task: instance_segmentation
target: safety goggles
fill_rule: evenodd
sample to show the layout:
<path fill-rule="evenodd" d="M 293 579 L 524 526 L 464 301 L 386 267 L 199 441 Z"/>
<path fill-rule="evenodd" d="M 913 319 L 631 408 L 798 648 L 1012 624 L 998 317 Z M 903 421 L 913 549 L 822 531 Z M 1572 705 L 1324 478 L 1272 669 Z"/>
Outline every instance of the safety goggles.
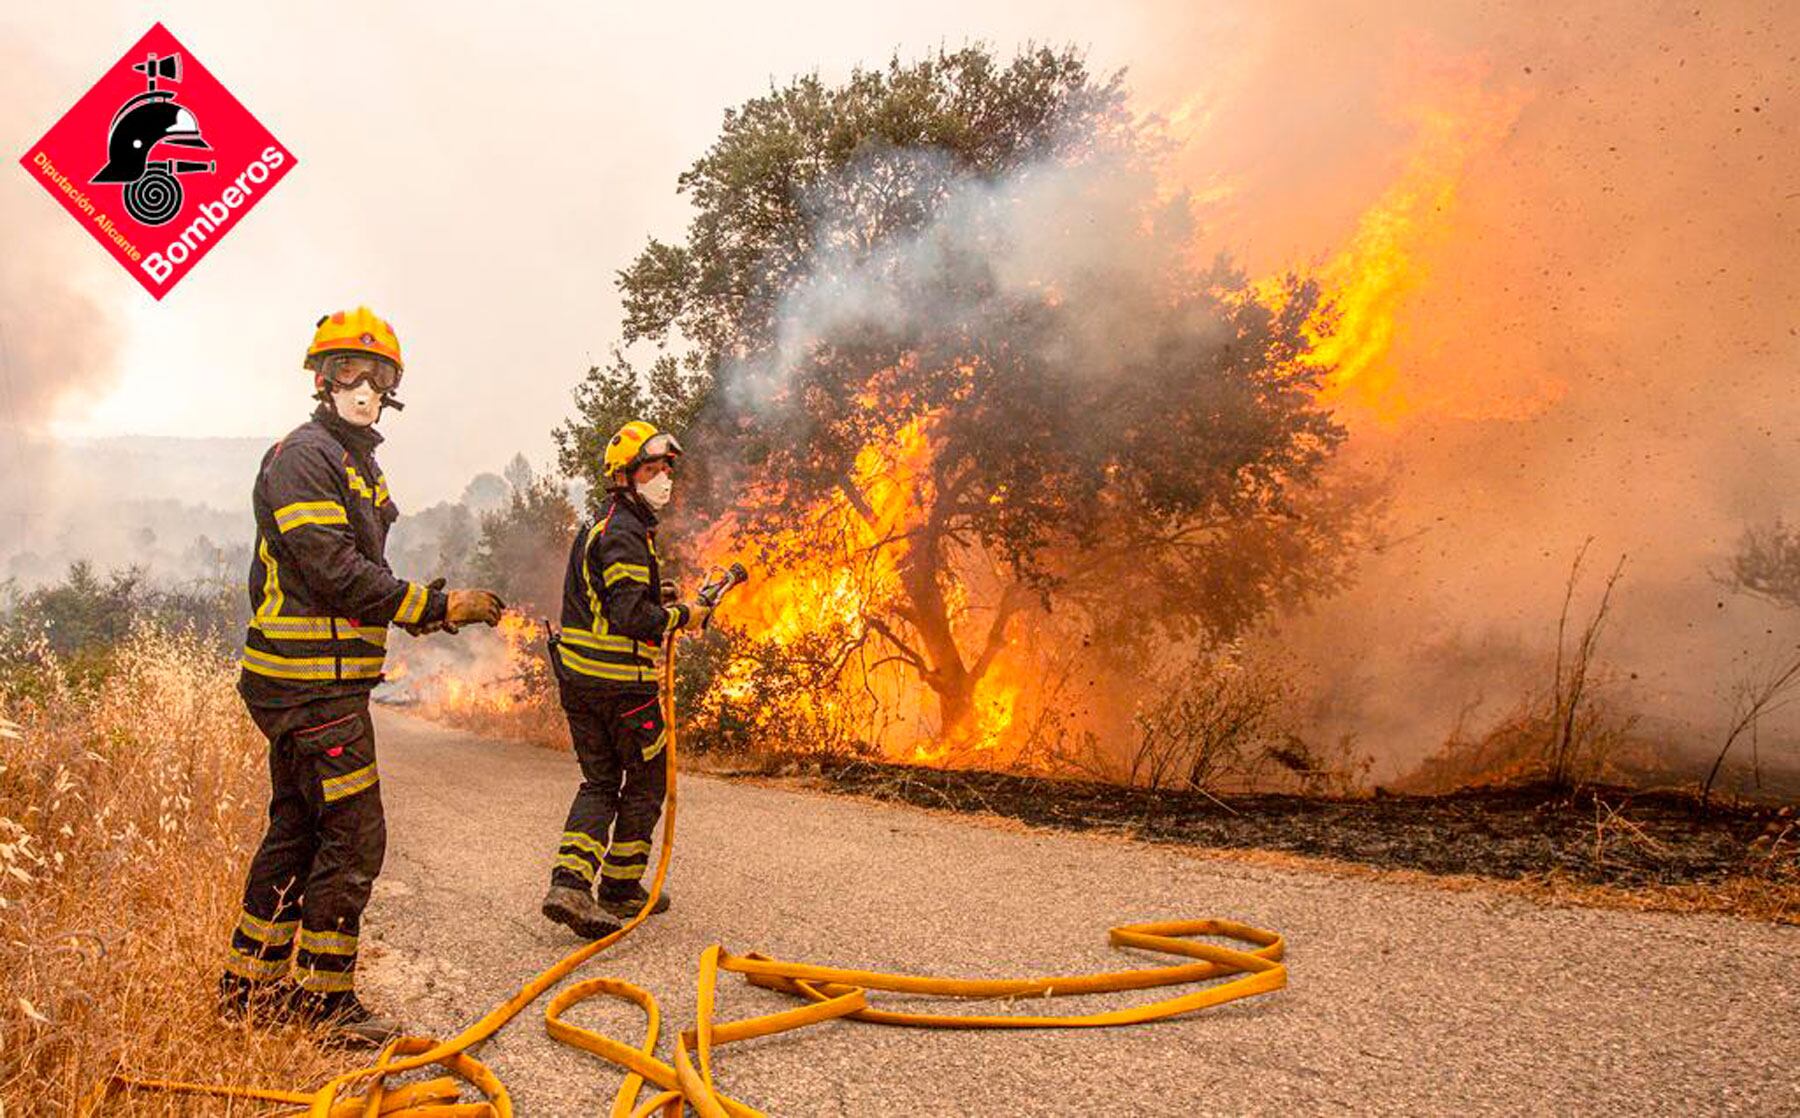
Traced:
<path fill-rule="evenodd" d="M 659 433 L 646 440 L 640 449 L 637 457 L 640 464 L 656 461 L 665 461 L 672 469 L 674 459 L 683 453 L 682 447 L 672 435 L 665 433 Z"/>
<path fill-rule="evenodd" d="M 401 382 L 403 372 L 392 362 L 380 357 L 359 353 L 338 353 L 325 356 L 322 371 L 326 380 L 337 389 L 351 389 L 367 381 L 379 392 L 386 393 L 395 390 Z"/>

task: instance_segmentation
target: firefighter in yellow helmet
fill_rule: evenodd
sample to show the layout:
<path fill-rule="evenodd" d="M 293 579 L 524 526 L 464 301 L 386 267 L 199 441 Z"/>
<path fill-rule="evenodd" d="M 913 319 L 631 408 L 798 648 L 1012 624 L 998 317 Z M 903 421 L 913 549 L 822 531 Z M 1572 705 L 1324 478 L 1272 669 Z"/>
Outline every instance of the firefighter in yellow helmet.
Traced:
<path fill-rule="evenodd" d="M 596 518 L 577 533 L 566 570 L 561 636 L 555 651 L 560 697 L 583 778 L 567 817 L 541 911 L 585 938 L 600 938 L 640 911 L 649 897 L 641 885 L 666 790 L 666 729 L 658 692 L 658 660 L 665 637 L 677 629 L 703 627 L 712 609 L 699 602 L 676 603 L 674 585 L 661 579 L 655 544 L 657 513 L 669 503 L 681 447 L 674 437 L 641 420 L 625 424 L 606 445 L 603 462 L 608 492 Z M 662 894 L 654 911 L 666 910 L 669 896 Z"/>
<path fill-rule="evenodd" d="M 249 867 L 239 922 L 234 930 L 220 983 L 221 1005 L 229 1012 L 257 1011 L 324 1024 L 351 1037 L 380 1043 L 401 1027 L 372 1013 L 357 999 L 354 982 L 362 913 L 383 860 L 386 836 L 368 695 L 381 679 L 389 625 L 425 632 L 498 621 L 503 606 L 495 594 L 397 578 L 384 557 L 387 534 L 398 515 L 375 455 L 382 410 L 401 406 L 394 397 L 405 367 L 393 327 L 364 306 L 321 317 L 305 359 L 318 405 L 311 418 L 266 452 L 254 484 L 255 549 L 247 582 L 252 610 L 241 660 L 239 691 L 268 743 L 272 791 L 267 832 Z"/>

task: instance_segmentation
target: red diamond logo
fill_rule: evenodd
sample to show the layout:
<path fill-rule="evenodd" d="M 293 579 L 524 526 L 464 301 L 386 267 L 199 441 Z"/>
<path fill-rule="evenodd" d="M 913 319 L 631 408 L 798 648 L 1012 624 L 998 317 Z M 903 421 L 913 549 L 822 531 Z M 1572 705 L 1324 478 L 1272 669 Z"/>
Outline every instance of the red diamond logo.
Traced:
<path fill-rule="evenodd" d="M 298 162 L 191 53 L 158 22 L 19 160 L 22 166 L 158 300 L 165 296 Z"/>

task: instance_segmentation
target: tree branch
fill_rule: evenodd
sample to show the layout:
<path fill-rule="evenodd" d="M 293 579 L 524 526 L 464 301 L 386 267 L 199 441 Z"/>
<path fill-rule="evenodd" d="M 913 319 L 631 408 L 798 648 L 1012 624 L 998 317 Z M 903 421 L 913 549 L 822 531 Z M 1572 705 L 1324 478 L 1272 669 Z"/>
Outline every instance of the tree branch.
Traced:
<path fill-rule="evenodd" d="M 866 615 L 863 619 L 866 625 L 884 637 L 896 650 L 899 655 L 910 663 L 925 677 L 933 674 L 930 666 L 919 653 L 912 649 L 882 618 Z"/>
<path fill-rule="evenodd" d="M 848 476 L 840 474 L 835 481 L 837 488 L 843 493 L 847 500 L 865 521 L 871 525 L 875 524 L 875 515 L 866 498 Z"/>

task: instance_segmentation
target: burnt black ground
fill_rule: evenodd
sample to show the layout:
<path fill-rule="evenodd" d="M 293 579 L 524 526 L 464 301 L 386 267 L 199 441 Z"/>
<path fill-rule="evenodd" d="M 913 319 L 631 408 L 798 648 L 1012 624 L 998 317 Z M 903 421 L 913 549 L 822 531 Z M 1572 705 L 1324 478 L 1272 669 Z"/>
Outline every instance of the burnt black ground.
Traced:
<path fill-rule="evenodd" d="M 924 807 L 990 813 L 1037 826 L 1106 831 L 1140 839 L 1226 849 L 1258 849 L 1348 861 L 1376 867 L 1514 880 L 1556 874 L 1578 882 L 1623 887 L 1705 884 L 1767 869 L 1757 838 L 1781 833 L 1795 819 L 1792 807 L 1717 805 L 1702 814 L 1691 796 L 1603 787 L 1564 792 L 1542 784 L 1471 790 L 1441 796 L 1383 795 L 1355 800 L 1278 795 L 1243 795 L 1220 798 L 1197 792 L 1149 791 L 1104 784 L 970 770 L 944 770 L 857 761 L 818 766 L 817 778 L 829 789 Z"/>

